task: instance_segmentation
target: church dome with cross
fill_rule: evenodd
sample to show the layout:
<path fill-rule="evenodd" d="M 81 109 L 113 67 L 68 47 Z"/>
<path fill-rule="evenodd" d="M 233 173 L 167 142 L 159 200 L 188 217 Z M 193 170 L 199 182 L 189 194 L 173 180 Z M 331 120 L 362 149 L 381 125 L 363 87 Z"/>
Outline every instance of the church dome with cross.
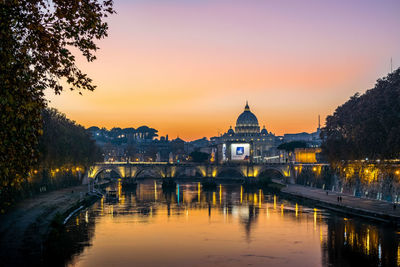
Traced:
<path fill-rule="evenodd" d="M 244 110 L 238 117 L 236 123 L 235 131 L 237 134 L 256 133 L 260 133 L 260 129 L 257 117 L 251 112 L 248 104 L 246 101 L 246 105 Z"/>

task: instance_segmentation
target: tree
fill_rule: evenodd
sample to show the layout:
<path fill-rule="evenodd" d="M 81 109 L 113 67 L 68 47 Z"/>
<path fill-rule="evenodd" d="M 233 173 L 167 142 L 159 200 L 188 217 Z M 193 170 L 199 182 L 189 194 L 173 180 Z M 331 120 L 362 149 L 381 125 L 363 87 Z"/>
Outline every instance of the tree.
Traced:
<path fill-rule="evenodd" d="M 277 149 L 282 150 L 284 150 L 288 152 L 292 152 L 297 148 L 306 148 L 308 147 L 306 143 L 307 142 L 301 141 L 293 141 L 291 142 L 283 143 L 278 146 Z"/>
<path fill-rule="evenodd" d="M 91 138 L 90 132 L 83 127 L 70 120 L 63 114 L 54 109 L 44 109 L 42 113 L 43 121 L 43 134 L 39 140 L 39 149 L 40 155 L 38 164 L 40 168 L 60 168 L 65 165 L 69 167 L 78 165 L 87 167 L 98 161 L 102 161 L 102 154 L 100 149 Z"/>
<path fill-rule="evenodd" d="M 156 129 L 150 128 L 147 126 L 141 126 L 136 129 L 136 133 L 138 134 L 140 139 L 146 139 L 151 140 L 159 135 L 157 133 L 158 131 Z"/>
<path fill-rule="evenodd" d="M 41 111 L 46 106 L 43 91 L 51 88 L 56 94 L 60 94 L 64 89 L 62 84 L 66 84 L 72 90 L 94 90 L 95 86 L 90 78 L 75 65 L 75 58 L 69 49 L 77 48 L 88 61 L 93 61 L 95 57 L 94 53 L 98 48 L 93 40 L 106 37 L 108 27 L 104 19 L 110 14 L 114 13 L 111 0 L 99 2 L 95 0 L 61 0 L 53 1 L 39 0 L 35 1 L 19 0 L 0 1 L 0 122 L 2 126 L 0 130 L 0 201 L 8 204 L 12 203 L 12 192 L 26 177 L 28 172 L 37 158 L 37 144 L 42 131 Z"/>
<path fill-rule="evenodd" d="M 322 128 L 321 133 L 323 153 L 332 162 L 337 162 L 341 160 L 370 159 L 391 159 L 400 157 L 400 74 L 400 69 L 398 69 L 386 77 L 378 80 L 374 88 L 366 91 L 363 95 L 357 94 L 353 96 L 345 103 L 337 108 L 333 115 L 328 116 L 326 120 L 326 127 Z"/>

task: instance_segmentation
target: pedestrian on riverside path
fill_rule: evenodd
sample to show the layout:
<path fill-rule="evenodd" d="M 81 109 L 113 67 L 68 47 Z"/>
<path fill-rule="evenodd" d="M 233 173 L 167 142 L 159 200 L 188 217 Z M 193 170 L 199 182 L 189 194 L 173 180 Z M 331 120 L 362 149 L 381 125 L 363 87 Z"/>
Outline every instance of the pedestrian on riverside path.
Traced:
<path fill-rule="evenodd" d="M 396 210 L 396 203 L 393 203 L 393 210 Z"/>
<path fill-rule="evenodd" d="M 337 200 L 339 203 L 340 201 L 340 197 L 338 195 Z"/>

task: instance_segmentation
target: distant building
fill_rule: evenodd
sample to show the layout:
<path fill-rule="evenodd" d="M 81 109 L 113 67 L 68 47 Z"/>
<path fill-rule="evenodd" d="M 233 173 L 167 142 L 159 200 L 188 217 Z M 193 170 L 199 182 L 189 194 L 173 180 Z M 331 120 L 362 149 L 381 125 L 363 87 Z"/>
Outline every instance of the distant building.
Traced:
<path fill-rule="evenodd" d="M 297 163 L 317 163 L 319 160 L 319 155 L 317 154 L 321 153 L 321 148 L 296 148 L 294 152 L 294 157 L 295 155 L 294 161 Z"/>
<path fill-rule="evenodd" d="M 233 130 L 231 126 L 227 132 L 220 136 L 211 138 L 212 142 L 217 146 L 217 161 L 221 163 L 229 161 L 248 161 L 256 163 L 267 162 L 279 162 L 279 154 L 276 148 L 280 143 L 279 138 L 266 130 L 265 125 L 261 131 L 260 128 L 257 117 L 251 112 L 247 102 L 244 110 L 238 117 L 236 123 L 235 130 Z"/>
<path fill-rule="evenodd" d="M 184 148 L 185 141 L 179 138 L 171 141 L 168 140 L 168 135 L 159 137 L 161 139 L 156 139 L 158 130 L 146 126 L 142 126 L 136 129 L 132 128 L 113 128 L 110 130 L 103 128 L 101 129 L 95 126 L 88 128 L 97 144 L 102 148 L 105 161 L 128 161 L 135 162 L 139 161 L 152 162 L 156 161 L 163 162 L 171 161 L 176 162 L 186 159 L 186 156 Z"/>
<path fill-rule="evenodd" d="M 307 143 L 308 147 L 316 148 L 321 146 L 320 131 L 320 126 L 315 133 L 305 133 L 286 134 L 283 136 L 275 136 L 272 132 L 268 132 L 265 126 L 261 129 L 256 115 L 251 112 L 247 101 L 244 110 L 238 117 L 234 128 L 230 127 L 222 136 L 211 137 L 209 141 L 206 137 L 196 140 L 190 142 L 186 142 L 178 137 L 173 140 L 168 140 L 168 135 L 157 138 L 157 130 L 146 126 L 142 126 L 138 128 L 112 128 L 110 131 L 104 128 L 92 127 L 88 128 L 97 144 L 103 148 L 104 161 L 139 161 L 180 162 L 188 160 L 191 152 L 198 151 L 210 154 L 210 162 L 215 163 L 235 162 L 272 163 L 295 161 L 299 160 L 303 162 L 310 161 L 310 164 L 316 158 L 316 154 L 312 155 L 305 151 L 293 152 L 289 153 L 276 148 L 282 143 L 296 141 L 303 141 Z"/>
<path fill-rule="evenodd" d="M 284 134 L 282 141 L 285 143 L 296 141 L 302 141 L 306 143 L 309 147 L 320 147 L 322 142 L 321 138 L 320 137 L 320 121 L 318 116 L 318 127 L 316 132 L 310 133 L 303 132 L 301 133 L 288 134 Z"/>

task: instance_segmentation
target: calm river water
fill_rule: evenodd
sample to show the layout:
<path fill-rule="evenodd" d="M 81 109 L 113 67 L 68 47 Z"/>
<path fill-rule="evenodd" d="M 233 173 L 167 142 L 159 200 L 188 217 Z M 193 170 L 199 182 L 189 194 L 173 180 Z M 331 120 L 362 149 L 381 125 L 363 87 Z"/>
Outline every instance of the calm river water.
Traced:
<path fill-rule="evenodd" d="M 104 199 L 100 200 L 87 210 L 83 211 L 70 221 L 67 226 L 69 251 L 64 254 L 63 265 L 72 266 L 214 266 L 398 266 L 400 262 L 399 234 L 396 229 L 355 218 L 349 218 L 282 199 L 277 196 L 265 194 L 261 191 L 247 192 L 238 184 L 221 184 L 213 191 L 202 191 L 199 183 L 179 183 L 175 191 L 167 193 L 163 192 L 160 181 L 147 180 L 141 182 L 135 191 L 126 191 L 117 185 L 116 188 L 120 197 L 117 203 L 109 203 Z"/>

